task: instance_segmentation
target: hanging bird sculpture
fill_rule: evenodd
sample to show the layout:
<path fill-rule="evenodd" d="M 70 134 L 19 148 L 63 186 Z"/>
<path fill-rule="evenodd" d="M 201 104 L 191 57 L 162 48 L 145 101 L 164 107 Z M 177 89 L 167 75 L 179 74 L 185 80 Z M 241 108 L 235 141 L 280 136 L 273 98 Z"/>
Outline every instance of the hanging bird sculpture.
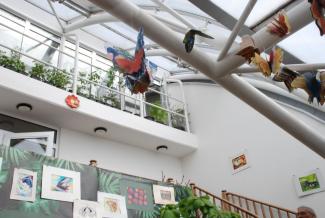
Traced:
<path fill-rule="evenodd" d="M 324 16 L 325 2 L 324 0 L 308 0 L 311 4 L 310 10 L 311 10 L 312 17 L 313 17 L 318 28 L 321 36 L 325 33 L 325 20 Z"/>
<path fill-rule="evenodd" d="M 251 36 L 247 35 L 244 35 L 240 44 L 240 51 L 235 54 L 241 56 L 246 59 L 246 61 L 250 64 L 252 60 L 255 56 L 255 53 L 260 54 L 260 52 L 258 48 L 255 48 L 255 43 Z"/>
<path fill-rule="evenodd" d="M 290 93 L 291 91 L 292 93 L 293 87 L 291 85 L 291 84 L 295 78 L 296 78 L 301 75 L 298 72 L 290 70 L 289 68 L 285 67 L 283 67 L 282 70 L 274 75 L 273 80 L 279 82 L 284 82 Z"/>
<path fill-rule="evenodd" d="M 322 102 L 321 101 L 320 94 L 321 96 L 321 84 L 319 80 L 317 80 L 316 75 L 316 73 L 308 72 L 306 73 L 305 73 L 301 76 L 297 77 L 291 84 L 292 87 L 295 88 L 299 88 L 304 89 L 307 94 L 308 94 L 309 98 L 308 97 L 308 102 L 311 103 L 313 102 L 314 98 L 316 98 L 318 103 Z"/>
<path fill-rule="evenodd" d="M 268 30 L 270 33 L 278 36 L 281 38 L 290 33 L 291 31 L 291 26 L 289 22 L 288 18 L 284 10 L 282 10 L 282 11 L 278 13 L 276 18 L 273 18 L 273 21 L 267 26 Z"/>
<path fill-rule="evenodd" d="M 152 80 L 152 77 L 150 73 L 147 69 L 144 48 L 144 41 L 143 36 L 144 38 L 143 28 L 141 28 L 138 35 L 136 47 L 134 57 L 127 53 L 110 47 L 107 48 L 108 58 L 113 61 L 114 67 L 116 67 L 118 71 L 124 74 L 127 86 L 131 92 L 135 94 L 139 93 L 144 93 L 148 88 Z"/>
<path fill-rule="evenodd" d="M 214 39 L 214 38 L 198 30 L 197 30 L 192 29 L 188 31 L 185 35 L 184 40 L 183 38 L 183 42 L 185 45 L 185 49 L 187 53 L 190 53 L 192 50 L 194 46 L 195 40 L 195 35 L 197 35 L 207 38 Z"/>

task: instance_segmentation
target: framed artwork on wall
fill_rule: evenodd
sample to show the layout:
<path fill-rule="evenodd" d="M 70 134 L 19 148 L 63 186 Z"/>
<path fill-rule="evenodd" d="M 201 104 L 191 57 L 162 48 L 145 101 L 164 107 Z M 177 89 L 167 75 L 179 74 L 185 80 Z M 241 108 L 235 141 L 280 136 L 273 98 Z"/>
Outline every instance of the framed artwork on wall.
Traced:
<path fill-rule="evenodd" d="M 0 172 L 2 169 L 2 165 L 3 159 L 4 158 L 0 157 Z"/>
<path fill-rule="evenodd" d="M 124 196 L 109 193 L 99 192 L 98 191 L 97 199 L 101 206 L 102 212 L 103 217 L 116 218 L 125 218 L 129 217 L 127 215 L 126 200 Z"/>
<path fill-rule="evenodd" d="M 161 205 L 170 204 L 174 204 L 176 203 L 175 198 L 175 194 L 174 187 L 170 187 L 157 185 L 153 185 L 153 191 L 155 204 L 163 204 Z"/>
<path fill-rule="evenodd" d="M 231 157 L 230 158 L 230 162 L 233 174 L 237 173 L 250 167 L 249 161 L 248 159 L 247 150 L 244 150 L 244 151 L 235 155 Z"/>
<path fill-rule="evenodd" d="M 14 173 L 12 187 L 10 195 L 10 199 L 34 202 L 35 200 L 36 195 L 37 177 L 37 172 L 35 172 L 23 169 L 19 169 L 15 168 Z"/>
<path fill-rule="evenodd" d="M 73 212 L 73 218 L 101 218 L 103 217 L 101 211 L 100 204 L 97 202 L 82 200 L 76 200 L 74 201 Z"/>
<path fill-rule="evenodd" d="M 63 201 L 72 202 L 76 200 L 80 199 L 81 194 L 80 189 L 80 172 L 77 172 L 48 166 L 44 165 L 43 167 L 42 186 L 42 198 Z"/>
<path fill-rule="evenodd" d="M 297 194 L 300 197 L 320 192 L 325 190 L 325 185 L 324 180 L 319 169 L 318 168 L 302 174 L 292 176 L 294 177 L 293 178 L 293 179 Z"/>

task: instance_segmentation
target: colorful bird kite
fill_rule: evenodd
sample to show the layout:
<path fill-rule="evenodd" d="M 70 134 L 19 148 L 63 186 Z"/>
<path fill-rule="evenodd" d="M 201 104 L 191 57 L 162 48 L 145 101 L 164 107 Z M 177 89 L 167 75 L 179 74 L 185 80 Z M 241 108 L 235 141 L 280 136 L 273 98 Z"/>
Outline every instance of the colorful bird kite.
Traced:
<path fill-rule="evenodd" d="M 312 17 L 314 18 L 316 24 L 319 29 L 321 37 L 325 32 L 325 20 L 324 16 L 325 2 L 324 0 L 308 0 L 311 4 L 310 10 L 311 10 Z"/>
<path fill-rule="evenodd" d="M 144 38 L 143 28 L 140 28 L 139 34 L 138 34 L 136 47 L 134 57 L 127 53 L 110 47 L 107 48 L 108 57 L 113 63 L 115 68 L 120 72 L 124 74 L 127 86 L 131 92 L 136 94 L 140 92 L 140 93 L 144 93 L 148 88 L 152 80 L 151 72 L 147 70 L 144 48 L 144 41 L 143 36 Z"/>
<path fill-rule="evenodd" d="M 185 35 L 184 40 L 183 38 L 183 42 L 185 45 L 185 49 L 187 53 L 190 53 L 192 50 L 194 46 L 195 40 L 195 35 L 199 35 L 203 37 L 212 39 L 214 38 L 198 30 L 197 30 L 192 29 L 188 31 Z"/>
<path fill-rule="evenodd" d="M 292 93 L 293 87 L 291 85 L 291 84 L 296 77 L 300 76 L 301 75 L 297 72 L 289 69 L 290 68 L 284 67 L 283 66 L 282 70 L 274 75 L 273 80 L 279 82 L 284 82 L 290 93 L 291 91 Z"/>
<path fill-rule="evenodd" d="M 304 91 L 308 94 L 309 98 L 308 97 L 308 102 L 311 103 L 313 102 L 314 98 L 316 98 L 318 103 L 322 102 L 321 101 L 321 83 L 316 77 L 316 73 L 314 72 L 307 72 L 293 80 L 294 81 L 290 84 L 294 88 L 299 88 L 304 89 Z"/>
<path fill-rule="evenodd" d="M 291 26 L 289 22 L 288 18 L 284 10 L 282 10 L 282 11 L 278 13 L 276 18 L 272 18 L 275 19 L 267 26 L 268 30 L 271 34 L 274 34 L 282 38 L 283 37 L 291 32 Z"/>

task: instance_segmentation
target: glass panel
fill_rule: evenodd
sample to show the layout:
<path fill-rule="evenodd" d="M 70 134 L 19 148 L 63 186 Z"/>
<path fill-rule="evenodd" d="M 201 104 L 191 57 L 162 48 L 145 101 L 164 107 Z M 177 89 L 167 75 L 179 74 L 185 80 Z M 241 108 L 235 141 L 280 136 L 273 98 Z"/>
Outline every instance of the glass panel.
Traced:
<path fill-rule="evenodd" d="M 39 154 L 46 154 L 47 140 L 47 138 L 45 137 L 43 138 L 34 138 L 16 139 L 11 139 L 10 142 L 10 147 L 18 148 L 23 150 L 33 152 Z"/>
<path fill-rule="evenodd" d="M 254 8 L 247 19 L 245 23 L 245 24 L 249 26 L 253 25 L 266 16 L 267 16 L 282 5 L 290 1 L 288 0 L 278 0 L 274 1 L 266 0 L 258 0 Z M 250 0 L 212 0 L 213 3 L 224 10 L 235 18 L 238 19 L 249 1 Z"/>
<path fill-rule="evenodd" d="M 303 61 L 307 63 L 324 63 L 325 58 L 325 54 L 323 48 L 325 47 L 325 43 L 324 38 L 319 36 L 319 31 L 314 21 L 294 34 L 285 39 L 279 43 L 279 46 L 285 49 Z"/>

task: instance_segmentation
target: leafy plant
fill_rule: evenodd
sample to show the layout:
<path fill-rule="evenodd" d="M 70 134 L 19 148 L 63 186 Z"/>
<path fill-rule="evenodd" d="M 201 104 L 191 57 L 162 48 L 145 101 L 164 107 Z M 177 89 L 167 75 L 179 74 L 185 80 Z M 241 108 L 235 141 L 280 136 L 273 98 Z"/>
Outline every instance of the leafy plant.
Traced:
<path fill-rule="evenodd" d="M 212 203 L 209 196 L 203 196 L 199 197 L 193 196 L 189 197 L 181 200 L 178 204 L 174 205 L 165 205 L 167 206 L 161 208 L 160 213 L 160 218 L 195 218 L 197 217 L 197 213 L 199 214 L 204 218 L 240 218 L 240 215 L 236 213 L 226 211 L 222 211 L 216 207 L 216 205 Z"/>
<path fill-rule="evenodd" d="M 30 74 L 31 77 L 44 82 L 47 80 L 48 72 L 48 68 L 47 70 L 43 64 L 36 63 L 32 68 L 29 74 Z"/>
<path fill-rule="evenodd" d="M 150 105 L 149 111 L 149 115 L 153 117 L 154 117 L 155 121 L 165 124 L 167 123 L 167 121 L 168 115 L 166 111 L 157 107 L 151 106 Z M 155 105 L 161 107 L 161 105 L 159 101 L 156 101 L 152 103 Z"/>
<path fill-rule="evenodd" d="M 107 72 L 107 80 L 106 84 L 108 88 L 111 88 L 114 84 L 115 77 L 116 75 L 115 76 L 116 69 L 113 67 L 111 67 Z"/>
<path fill-rule="evenodd" d="M 65 71 L 60 71 L 56 69 L 53 69 L 48 71 L 47 82 L 52 85 L 59 88 L 64 89 L 65 89 L 67 85 L 69 82 L 69 76 L 67 76 Z"/>
<path fill-rule="evenodd" d="M 11 56 L 10 57 L 6 56 L 4 52 L 1 52 L 0 55 L 0 66 L 2 66 L 6 68 L 10 69 L 19 73 L 26 74 L 25 69 L 26 69 L 25 65 L 20 59 L 19 55 L 15 52 L 11 52 Z"/>
<path fill-rule="evenodd" d="M 179 113 L 177 114 L 172 113 L 171 116 L 171 118 L 172 126 L 178 129 L 185 130 L 185 118 L 179 115 L 177 115 L 180 114 L 184 115 L 184 109 L 180 108 L 178 108 L 173 110 L 177 113 Z"/>
<path fill-rule="evenodd" d="M 85 79 L 86 77 L 86 73 L 84 72 L 79 72 L 79 75 L 77 89 L 77 94 L 82 96 L 87 97 L 89 96 L 89 90 L 87 90 L 87 87 L 88 83 Z"/>

